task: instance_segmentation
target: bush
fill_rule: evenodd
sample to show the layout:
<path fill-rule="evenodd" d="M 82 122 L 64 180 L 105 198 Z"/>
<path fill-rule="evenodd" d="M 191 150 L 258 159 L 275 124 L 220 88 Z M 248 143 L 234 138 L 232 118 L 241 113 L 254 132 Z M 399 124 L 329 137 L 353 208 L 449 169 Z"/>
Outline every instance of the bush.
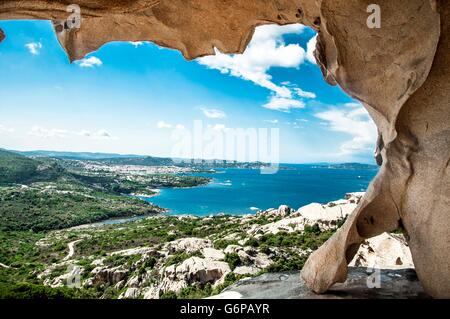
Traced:
<path fill-rule="evenodd" d="M 225 249 L 227 246 L 232 245 L 238 245 L 238 242 L 236 240 L 232 240 L 221 239 L 214 241 L 214 247 L 217 249 Z"/>
<path fill-rule="evenodd" d="M 248 239 L 245 244 L 247 246 L 256 247 L 260 246 L 259 245 L 258 239 L 257 241 L 256 239 L 252 237 L 253 238 Z"/>
<path fill-rule="evenodd" d="M 0 299 L 70 299 L 76 297 L 76 290 L 65 287 L 56 288 L 52 288 L 47 286 L 28 283 L 18 283 L 6 286 L 0 287 Z"/>
<path fill-rule="evenodd" d="M 267 272 L 277 272 L 290 271 L 301 270 L 303 267 L 307 259 L 307 256 L 301 255 L 303 256 L 294 255 L 287 258 L 283 257 L 279 258 L 276 262 L 272 264 L 267 268 L 266 269 Z"/>
<path fill-rule="evenodd" d="M 171 291 L 166 291 L 168 292 L 164 292 L 160 297 L 160 299 L 178 299 L 177 294 L 175 292 Z"/>
<path fill-rule="evenodd" d="M 225 257 L 224 261 L 228 263 L 232 271 L 233 270 L 236 268 L 236 267 L 241 265 L 241 261 L 239 255 L 236 253 L 228 253 L 230 254 L 226 254 Z"/>
<path fill-rule="evenodd" d="M 183 288 L 177 296 L 177 298 L 182 299 L 203 299 L 201 298 L 209 297 L 212 293 L 212 287 L 210 283 L 207 283 L 204 285 L 195 284 L 197 285 L 191 285 L 185 288 Z"/>

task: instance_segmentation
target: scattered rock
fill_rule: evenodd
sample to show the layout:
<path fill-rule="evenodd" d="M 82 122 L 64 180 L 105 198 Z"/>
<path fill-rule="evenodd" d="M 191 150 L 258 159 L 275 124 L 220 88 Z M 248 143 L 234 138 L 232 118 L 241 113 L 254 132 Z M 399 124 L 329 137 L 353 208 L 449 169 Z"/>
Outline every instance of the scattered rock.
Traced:
<path fill-rule="evenodd" d="M 280 207 L 279 205 L 278 211 L 278 215 L 282 217 L 288 216 L 291 212 L 291 208 L 290 208 L 286 205 L 281 205 Z"/>
<path fill-rule="evenodd" d="M 225 256 L 224 252 L 221 251 L 216 249 L 207 247 L 208 248 L 204 248 L 202 251 L 203 256 L 207 259 L 218 260 L 222 260 L 226 257 Z"/>
<path fill-rule="evenodd" d="M 225 262 L 217 261 L 195 257 L 191 257 L 182 262 L 180 265 L 170 269 L 166 268 L 167 277 L 174 277 L 180 280 L 184 280 L 188 283 L 198 282 L 202 284 L 209 283 L 215 284 L 214 283 L 219 280 L 231 271 L 229 264 Z"/>
<path fill-rule="evenodd" d="M 259 272 L 261 269 L 257 267 L 249 266 L 238 266 L 232 271 L 237 275 L 253 275 Z"/>
<path fill-rule="evenodd" d="M 192 253 L 201 250 L 205 248 L 212 248 L 213 246 L 211 240 L 199 238 L 183 238 L 167 243 L 165 247 L 169 252 L 171 254 L 175 253 L 176 252 L 182 251 L 186 253 Z"/>
<path fill-rule="evenodd" d="M 236 253 L 238 251 L 243 249 L 243 247 L 238 245 L 229 245 L 225 248 L 224 252 L 225 254 Z"/>
<path fill-rule="evenodd" d="M 143 289 L 143 298 L 146 299 L 159 299 L 160 295 L 160 288 L 155 286 L 151 286 Z"/>
<path fill-rule="evenodd" d="M 138 298 L 140 294 L 140 290 L 137 288 L 128 288 L 127 290 L 118 297 L 118 299 L 134 299 Z"/>
<path fill-rule="evenodd" d="M 123 280 L 127 277 L 128 271 L 120 266 L 119 267 L 111 268 L 104 268 L 98 267 L 96 268 L 91 272 L 95 274 L 92 281 L 92 285 L 103 284 L 105 283 L 110 285 L 114 285 Z"/>

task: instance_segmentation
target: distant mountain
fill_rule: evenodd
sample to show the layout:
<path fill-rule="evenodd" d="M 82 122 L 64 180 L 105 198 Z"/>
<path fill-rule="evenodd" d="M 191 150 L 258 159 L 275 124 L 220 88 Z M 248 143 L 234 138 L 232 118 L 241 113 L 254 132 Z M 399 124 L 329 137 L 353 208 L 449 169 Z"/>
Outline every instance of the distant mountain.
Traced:
<path fill-rule="evenodd" d="M 324 167 L 332 169 L 372 169 L 377 170 L 379 167 L 377 165 L 358 163 L 321 163 L 319 164 L 314 164 L 314 166 L 320 167 Z"/>
<path fill-rule="evenodd" d="M 161 166 L 175 166 L 199 168 L 211 169 L 216 168 L 259 168 L 268 164 L 260 162 L 244 162 L 217 160 L 185 159 L 176 159 L 161 157 L 146 156 L 129 154 L 102 153 L 92 152 L 69 152 L 55 151 L 38 150 L 34 151 L 8 151 L 8 152 L 34 158 L 51 158 L 90 161 L 94 161 L 106 164 L 117 165 Z M 375 165 L 352 162 L 350 163 L 334 163 L 321 162 L 317 163 L 312 163 L 307 165 L 319 167 L 326 167 L 332 169 L 378 169 L 379 167 Z M 291 164 L 280 164 L 282 169 L 288 169 Z"/>
<path fill-rule="evenodd" d="M 259 162 L 244 162 L 217 160 L 185 159 L 176 159 L 159 157 L 136 155 L 125 155 L 110 153 L 71 152 L 51 151 L 42 150 L 32 151 L 11 151 L 10 152 L 33 158 L 53 158 L 71 160 L 93 161 L 113 165 L 129 165 L 152 166 L 175 166 L 212 169 L 213 168 L 258 168 L 266 164 Z"/>
<path fill-rule="evenodd" d="M 112 153 L 102 153 L 80 152 L 66 152 L 54 151 L 39 150 L 35 151 L 10 151 L 22 155 L 29 157 L 49 157 L 66 159 L 81 160 L 91 160 L 123 158 L 130 158 L 143 157 L 138 155 L 124 155 Z"/>

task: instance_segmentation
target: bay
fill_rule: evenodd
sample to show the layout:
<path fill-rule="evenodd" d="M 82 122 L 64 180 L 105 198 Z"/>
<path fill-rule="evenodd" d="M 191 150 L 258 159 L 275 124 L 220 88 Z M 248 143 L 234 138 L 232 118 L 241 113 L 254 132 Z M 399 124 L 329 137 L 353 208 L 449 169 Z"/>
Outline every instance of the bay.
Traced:
<path fill-rule="evenodd" d="M 217 169 L 217 173 L 200 173 L 195 175 L 214 178 L 212 182 L 206 185 L 190 188 L 172 188 L 162 189 L 158 196 L 143 199 L 160 206 L 168 209 L 170 214 L 189 214 L 200 216 L 222 213 L 231 214 L 244 214 L 253 213 L 258 209 L 264 210 L 270 208 L 276 208 L 283 204 L 287 205 L 295 209 L 313 202 L 324 203 L 343 198 L 346 193 L 364 191 L 378 171 L 377 167 L 371 168 L 337 168 L 325 166 L 311 165 L 286 165 L 275 174 L 261 174 L 259 169 Z"/>

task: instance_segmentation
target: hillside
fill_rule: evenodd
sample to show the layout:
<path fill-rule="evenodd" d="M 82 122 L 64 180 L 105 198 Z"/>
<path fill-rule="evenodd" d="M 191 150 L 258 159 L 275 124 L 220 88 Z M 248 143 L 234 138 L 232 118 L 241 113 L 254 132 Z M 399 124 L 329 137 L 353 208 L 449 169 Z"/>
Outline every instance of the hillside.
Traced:
<path fill-rule="evenodd" d="M 126 158 L 141 157 L 138 155 L 124 155 L 112 153 L 84 152 L 71 152 L 55 151 L 37 150 L 35 151 L 12 151 L 15 153 L 29 157 L 49 157 L 66 159 L 83 160 L 93 160 L 115 158 Z"/>
<path fill-rule="evenodd" d="M 24 232 L 0 232 L 0 286 L 0 297 L 25 298 L 40 296 L 71 298 L 143 298 L 147 299 L 170 298 L 190 299 L 207 297 L 219 293 L 226 287 L 241 279 L 252 277 L 259 281 L 258 275 L 275 276 L 270 273 L 299 271 L 310 254 L 326 241 L 339 227 L 358 204 L 363 193 L 350 193 L 346 198 L 325 204 L 311 204 L 295 210 L 283 205 L 276 209 L 272 209 L 245 216 L 218 215 L 213 217 L 175 216 L 157 216 L 116 224 L 102 224 L 42 233 Z M 350 264 L 352 266 L 368 267 L 374 264 L 384 268 L 412 268 L 413 264 L 409 250 L 402 235 L 385 233 L 364 243 Z M 250 292 L 261 297 L 276 284 L 276 280 L 259 287 L 261 292 Z M 65 286 L 75 278 L 79 279 L 79 289 L 70 290 Z M 245 295 L 249 293 L 246 289 L 236 289 Z M 360 286 L 365 288 L 367 273 L 364 280 Z M 229 288 L 235 290 L 238 284 Z"/>
<path fill-rule="evenodd" d="M 173 174 L 141 174 L 127 171 L 123 173 L 117 172 L 95 171 L 90 170 L 84 166 L 75 166 L 80 162 L 43 157 L 30 158 L 11 152 L 0 150 L 0 231 L 6 231 L 29 230 L 38 231 L 64 228 L 111 218 L 157 214 L 165 210 L 148 202 L 123 195 L 138 194 L 145 196 L 152 196 L 158 192 L 153 188 L 162 187 L 188 187 L 200 185 L 209 182 L 208 178 L 193 176 L 180 176 Z"/>
<path fill-rule="evenodd" d="M 163 158 L 147 156 L 145 157 L 119 157 L 100 159 L 96 161 L 99 162 L 112 165 L 129 165 L 150 166 L 171 166 L 176 164 L 172 159 L 168 158 Z"/>
<path fill-rule="evenodd" d="M 4 150 L 0 150 L 0 184 L 12 184 L 10 183 L 23 184 L 41 181 L 51 181 L 63 176 L 64 172 L 64 169 L 60 167 L 57 163 L 49 159 L 36 160 L 28 158 L 24 156 Z"/>

